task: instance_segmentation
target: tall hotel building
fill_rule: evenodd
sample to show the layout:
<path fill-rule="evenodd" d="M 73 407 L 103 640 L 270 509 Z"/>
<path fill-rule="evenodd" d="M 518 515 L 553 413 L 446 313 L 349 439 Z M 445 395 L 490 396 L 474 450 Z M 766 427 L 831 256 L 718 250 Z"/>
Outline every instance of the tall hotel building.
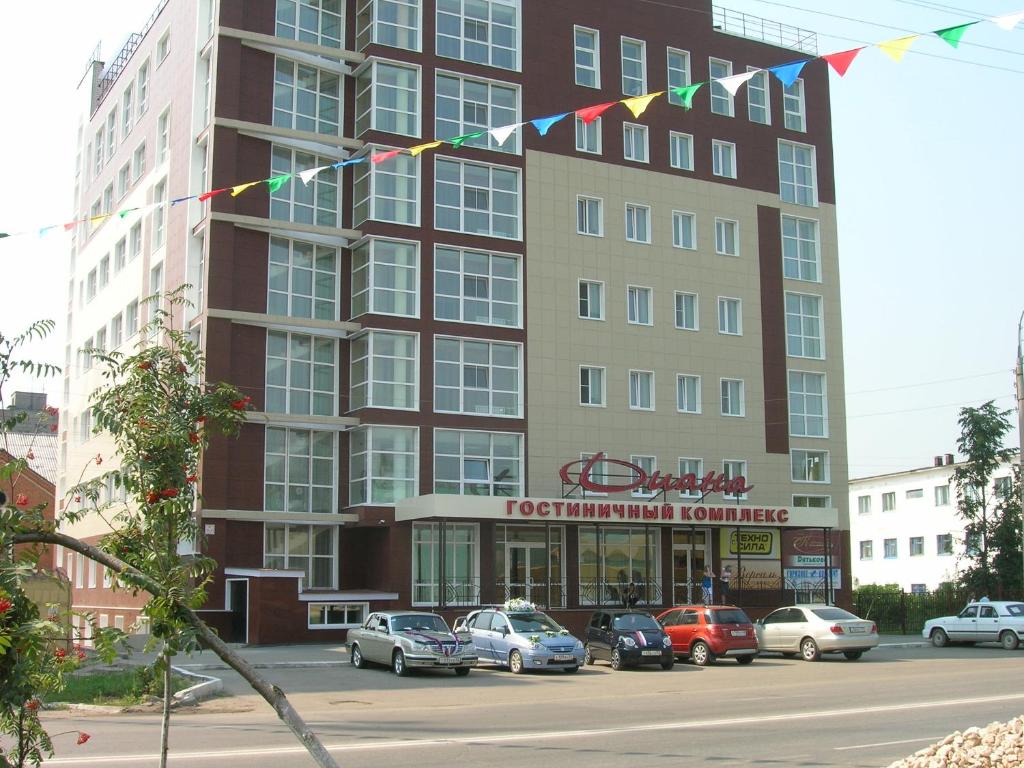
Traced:
<path fill-rule="evenodd" d="M 730 599 L 758 614 L 785 601 L 849 597 L 849 534 L 840 301 L 828 75 L 824 61 L 810 63 L 790 88 L 761 70 L 733 96 L 718 83 L 699 89 L 689 111 L 674 92 L 658 97 L 638 119 L 621 103 L 586 123 L 577 109 L 815 56 L 813 35 L 724 11 L 703 0 L 166 0 L 113 61 L 92 63 L 85 78 L 74 193 L 79 217 L 128 209 L 468 134 L 476 137 L 389 159 L 328 168 L 310 178 L 130 213 L 76 231 L 71 261 L 60 498 L 97 455 L 113 460 L 109 438 L 93 434 L 87 396 L 102 380 L 83 348 L 131 348 L 146 317 L 145 296 L 188 282 L 193 306 L 176 318 L 206 350 L 208 379 L 240 386 L 255 406 L 238 440 L 215 440 L 201 470 L 203 549 L 219 563 L 204 615 L 228 639 L 256 643 L 340 639 L 372 610 L 410 606 L 457 615 L 472 607 L 525 596 L 577 630 L 595 606 L 620 604 L 631 580 L 649 609 L 698 600 L 704 567 L 732 573 Z M 74 584 L 74 603 L 106 625 L 131 627 L 139 600 L 105 588 L 110 578 L 68 552 L 57 552 Z M 543 136 L 529 121 L 501 144 L 487 129 L 563 114 Z M 93 541 L 104 529 L 92 517 L 70 531 Z"/>

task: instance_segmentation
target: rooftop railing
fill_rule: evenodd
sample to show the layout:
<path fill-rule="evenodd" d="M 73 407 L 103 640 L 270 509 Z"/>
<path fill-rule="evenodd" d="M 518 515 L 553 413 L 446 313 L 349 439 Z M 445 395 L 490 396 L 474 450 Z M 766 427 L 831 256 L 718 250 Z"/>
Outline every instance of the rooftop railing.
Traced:
<path fill-rule="evenodd" d="M 157 6 L 140 32 L 130 34 L 127 40 L 114 58 L 104 69 L 100 76 L 96 98 L 92 111 L 93 116 L 102 104 L 105 98 L 113 88 L 117 80 L 142 42 L 146 35 L 154 26 L 159 16 L 170 0 L 159 0 Z"/>
<path fill-rule="evenodd" d="M 817 56 L 817 36 L 815 32 L 716 6 L 713 9 L 713 24 L 714 30 L 799 51 L 806 54 Z"/>

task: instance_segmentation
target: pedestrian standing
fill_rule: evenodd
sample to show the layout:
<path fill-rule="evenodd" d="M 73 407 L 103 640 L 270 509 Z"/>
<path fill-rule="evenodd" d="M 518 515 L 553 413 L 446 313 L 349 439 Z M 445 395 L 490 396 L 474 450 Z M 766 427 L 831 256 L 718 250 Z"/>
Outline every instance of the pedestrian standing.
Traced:
<path fill-rule="evenodd" d="M 730 594 L 730 584 L 732 577 L 732 569 L 731 565 L 726 565 L 723 570 L 720 577 L 721 587 L 721 602 L 728 603 Z"/>
<path fill-rule="evenodd" d="M 702 580 L 702 600 L 705 605 L 711 605 L 713 598 L 713 587 L 714 573 L 710 565 L 706 565 L 705 568 Z"/>

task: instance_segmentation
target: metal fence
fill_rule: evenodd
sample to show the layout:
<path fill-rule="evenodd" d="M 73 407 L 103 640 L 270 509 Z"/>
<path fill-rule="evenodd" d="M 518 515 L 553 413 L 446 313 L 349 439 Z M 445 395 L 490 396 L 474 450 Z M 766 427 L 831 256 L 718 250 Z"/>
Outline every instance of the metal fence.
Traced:
<path fill-rule="evenodd" d="M 925 621 L 931 618 L 959 613 L 970 599 L 962 590 L 950 588 L 920 593 L 911 593 L 862 587 L 853 592 L 853 610 L 858 616 L 876 622 L 879 633 L 917 634 L 921 632 Z"/>

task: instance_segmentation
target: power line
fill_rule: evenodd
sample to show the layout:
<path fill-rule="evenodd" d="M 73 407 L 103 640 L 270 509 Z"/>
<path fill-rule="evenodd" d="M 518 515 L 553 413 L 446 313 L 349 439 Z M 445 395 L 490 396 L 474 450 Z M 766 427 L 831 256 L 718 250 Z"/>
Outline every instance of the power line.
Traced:
<path fill-rule="evenodd" d="M 942 4 L 925 0 L 893 0 L 894 2 L 923 8 L 953 15 L 960 15 L 976 17 L 980 14 L 979 21 L 996 16 L 999 14 L 987 13 L 976 10 L 970 10 Z"/>
<path fill-rule="evenodd" d="M 948 383 L 988 377 L 1006 374 L 1009 369 L 1005 369 L 983 374 L 936 380 L 914 384 L 910 384 L 866 390 L 861 390 L 852 392 L 847 391 L 846 396 L 865 394 L 928 386 L 943 383 Z"/>

